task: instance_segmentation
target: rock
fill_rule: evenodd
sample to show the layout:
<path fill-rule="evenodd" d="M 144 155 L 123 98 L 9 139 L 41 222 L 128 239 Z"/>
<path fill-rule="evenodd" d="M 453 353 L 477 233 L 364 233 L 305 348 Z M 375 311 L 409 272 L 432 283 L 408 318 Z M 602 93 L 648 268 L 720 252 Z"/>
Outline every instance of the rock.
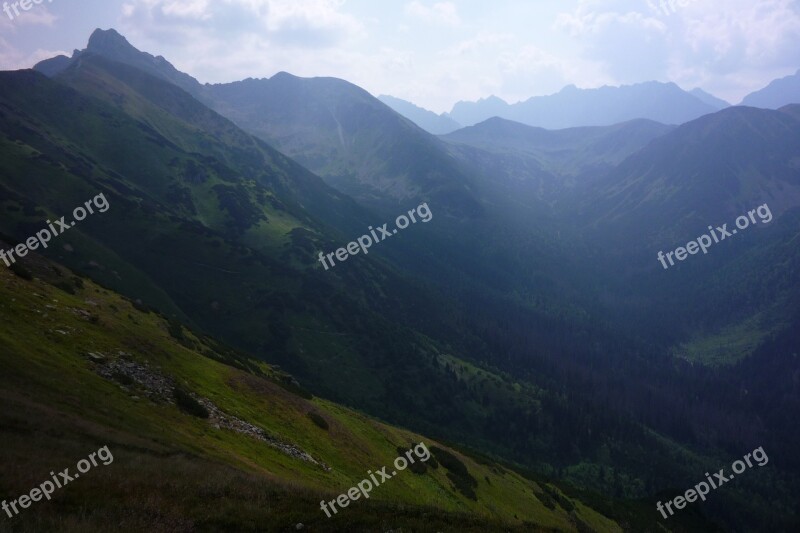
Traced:
<path fill-rule="evenodd" d="M 315 459 L 311 455 L 294 445 L 285 443 L 274 437 L 261 428 L 224 412 L 209 399 L 190 393 L 193 398 L 209 412 L 208 423 L 218 429 L 225 429 L 246 435 L 251 438 L 259 440 L 291 457 L 311 463 L 318 466 L 327 472 L 331 471 L 330 467 L 324 463 Z M 174 404 L 173 391 L 175 387 L 175 381 L 150 367 L 147 362 L 141 363 L 121 357 L 97 368 L 96 372 L 107 379 L 113 380 L 116 373 L 125 375 L 143 387 L 148 397 L 156 401 Z M 89 357 L 98 355 L 90 353 Z"/>
<path fill-rule="evenodd" d="M 105 356 L 100 353 L 89 352 L 85 355 L 91 360 L 98 363 L 103 362 L 106 360 Z"/>
<path fill-rule="evenodd" d="M 298 523 L 297 525 L 296 523 L 295 529 L 299 531 L 300 530 L 304 529 L 304 524 L 300 523 Z"/>

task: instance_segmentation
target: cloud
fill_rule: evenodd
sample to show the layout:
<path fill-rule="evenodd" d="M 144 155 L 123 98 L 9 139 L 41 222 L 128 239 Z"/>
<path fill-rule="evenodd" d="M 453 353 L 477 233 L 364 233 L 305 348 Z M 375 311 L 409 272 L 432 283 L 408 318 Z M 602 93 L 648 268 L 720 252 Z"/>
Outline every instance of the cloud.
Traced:
<path fill-rule="evenodd" d="M 580 53 L 584 59 L 603 63 L 605 71 L 619 83 L 639 82 L 650 79 L 669 80 L 686 87 L 700 86 L 719 93 L 726 98 L 736 100 L 748 92 L 763 86 L 764 80 L 794 72 L 800 64 L 800 49 L 797 45 L 797 37 L 800 33 L 800 7 L 791 0 L 727 0 L 723 3 L 710 0 L 683 0 L 664 10 L 660 1 L 649 2 L 628 0 L 580 0 L 576 8 L 558 15 L 555 28 L 569 35 L 580 47 Z"/>
<path fill-rule="evenodd" d="M 452 57 L 461 56 L 485 49 L 488 46 L 511 42 L 514 39 L 513 34 L 487 31 L 481 31 L 474 37 L 460 42 L 444 50 L 443 55 Z"/>
<path fill-rule="evenodd" d="M 0 31 L 7 32 L 15 32 L 18 28 L 26 26 L 42 26 L 53 27 L 57 19 L 44 5 L 38 5 L 32 4 L 30 11 L 25 11 L 20 8 L 17 9 L 18 13 L 17 15 L 9 5 L 10 15 L 0 12 Z"/>
<path fill-rule="evenodd" d="M 23 52 L 13 46 L 5 39 L 0 36 L 0 64 L 3 70 L 10 70 L 27 69 L 40 61 L 59 55 L 71 55 L 70 52 L 59 50 L 49 50 L 37 49 L 30 53 Z"/>
<path fill-rule="evenodd" d="M 454 3 L 449 1 L 435 3 L 429 7 L 417 0 L 415 0 L 405 5 L 405 11 L 407 15 L 432 23 L 455 27 L 460 26 L 462 22 L 457 9 Z"/>
<path fill-rule="evenodd" d="M 165 34 L 174 30 L 188 43 L 199 34 L 213 38 L 224 39 L 223 45 L 231 39 L 254 42 L 259 40 L 263 45 L 311 48 L 323 48 L 336 46 L 354 36 L 359 36 L 363 31 L 363 26 L 356 18 L 341 12 L 343 0 L 306 0 L 301 2 L 292 0 L 187 0 L 133 0 L 123 5 L 123 22 L 134 30 L 156 38 L 170 40 Z"/>

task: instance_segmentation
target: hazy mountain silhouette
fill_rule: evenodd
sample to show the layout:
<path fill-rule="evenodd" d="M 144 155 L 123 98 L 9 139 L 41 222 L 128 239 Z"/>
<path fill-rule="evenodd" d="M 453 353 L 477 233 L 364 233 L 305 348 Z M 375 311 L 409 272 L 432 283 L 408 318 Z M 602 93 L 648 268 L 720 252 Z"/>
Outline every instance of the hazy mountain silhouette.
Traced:
<path fill-rule="evenodd" d="M 688 92 L 692 95 L 696 97 L 702 101 L 720 110 L 731 106 L 730 103 L 711 94 L 707 92 L 700 88 L 696 88 Z"/>
<path fill-rule="evenodd" d="M 710 105 L 708 96 L 699 97 L 686 92 L 673 83 L 646 82 L 634 85 L 615 87 L 607 86 L 595 89 L 579 89 L 571 84 L 554 95 L 536 97 L 511 105 L 496 97 L 476 102 L 458 102 L 449 115 L 460 124 L 470 126 L 496 116 L 532 126 L 553 129 L 587 126 L 605 126 L 637 119 L 647 119 L 666 124 L 680 124 L 718 110 L 719 102 Z"/>
<path fill-rule="evenodd" d="M 462 126 L 445 114 L 438 115 L 433 112 L 418 106 L 410 102 L 392 96 L 382 95 L 377 98 L 395 111 L 413 122 L 421 128 L 432 134 L 438 135 L 450 133 L 461 128 Z"/>
<path fill-rule="evenodd" d="M 772 81 L 768 86 L 758 91 L 753 92 L 744 98 L 740 105 L 770 109 L 777 109 L 790 104 L 796 104 L 800 103 L 800 69 L 798 72 L 792 75 Z"/>

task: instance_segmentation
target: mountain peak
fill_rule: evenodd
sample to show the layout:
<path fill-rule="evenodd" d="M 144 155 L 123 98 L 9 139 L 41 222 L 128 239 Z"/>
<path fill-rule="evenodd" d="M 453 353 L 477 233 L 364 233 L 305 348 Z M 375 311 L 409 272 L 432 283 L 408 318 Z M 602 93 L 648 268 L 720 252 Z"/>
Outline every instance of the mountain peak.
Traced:
<path fill-rule="evenodd" d="M 123 36 L 114 29 L 103 30 L 98 28 L 91 34 L 86 50 L 98 52 L 113 52 L 130 51 L 139 52 Z"/>
<path fill-rule="evenodd" d="M 489 97 L 480 99 L 479 102 L 483 102 L 495 104 L 507 104 L 507 102 L 501 98 L 495 95 L 490 95 Z"/>
<path fill-rule="evenodd" d="M 298 77 L 288 72 L 284 71 L 280 71 L 272 76 L 270 79 L 274 81 L 285 80 L 294 80 L 299 79 Z"/>
<path fill-rule="evenodd" d="M 50 77 L 56 76 L 67 69 L 70 65 L 84 54 L 92 54 L 137 68 L 145 72 L 174 84 L 193 94 L 199 90 L 200 84 L 191 76 L 179 71 L 162 56 L 154 56 L 148 53 L 140 51 L 128 42 L 126 38 L 114 29 L 104 30 L 97 28 L 90 37 L 86 49 L 82 51 L 75 51 L 71 59 L 67 59 L 63 56 L 45 60 L 36 64 L 34 69 Z"/>

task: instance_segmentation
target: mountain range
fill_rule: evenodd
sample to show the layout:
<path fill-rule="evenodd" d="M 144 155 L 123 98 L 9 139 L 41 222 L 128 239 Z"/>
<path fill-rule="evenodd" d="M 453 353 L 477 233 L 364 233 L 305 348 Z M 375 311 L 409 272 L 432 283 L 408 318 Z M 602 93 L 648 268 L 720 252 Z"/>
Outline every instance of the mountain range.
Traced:
<path fill-rule="evenodd" d="M 584 89 L 568 86 L 554 95 L 534 97 L 511 105 L 494 95 L 474 102 L 464 101 L 456 103 L 450 112 L 438 115 L 401 99 L 390 96 L 380 96 L 381 100 L 393 109 L 430 133 L 441 135 L 452 133 L 462 126 L 471 126 L 492 118 L 502 118 L 531 126 L 549 129 L 561 129 L 591 126 L 606 126 L 636 119 L 647 119 L 668 124 L 680 124 L 723 109 L 732 105 L 699 88 L 686 92 L 673 83 L 646 82 L 629 86 Z M 797 74 L 773 81 L 769 86 L 746 96 L 739 105 L 769 109 L 775 109 L 800 102 L 800 70 Z"/>
<path fill-rule="evenodd" d="M 137 50 L 115 31 L 96 30 L 85 50 L 39 63 L 34 71 L 0 73 L 0 231 L 11 246 L 101 190 L 113 206 L 102 218 L 87 220 L 4 276 L 4 339 L 9 347 L 4 386 L 14 405 L 2 412 L 8 437 L 42 429 L 53 418 L 72 417 L 87 431 L 47 433 L 40 450 L 110 437 L 139 465 L 140 508 L 161 478 L 149 476 L 166 467 L 160 457 L 181 456 L 173 472 L 180 480 L 160 497 L 158 511 L 178 522 L 192 515 L 203 528 L 257 529 L 256 491 L 266 484 L 275 509 L 273 527 L 322 523 L 317 494 L 344 490 L 414 440 L 436 442 L 438 469 L 420 474 L 338 523 L 340 528 L 395 524 L 413 529 L 432 513 L 468 531 L 544 528 L 573 531 L 793 529 L 798 523 L 794 503 L 800 482 L 797 374 L 798 274 L 800 111 L 796 105 L 774 110 L 716 107 L 707 95 L 686 93 L 670 83 L 582 91 L 574 88 L 515 107 L 493 98 L 486 105 L 547 117 L 567 129 L 550 131 L 500 117 L 486 120 L 440 137 L 425 131 L 362 89 L 341 79 L 296 77 L 288 73 L 224 84 L 202 84 L 161 58 Z M 675 521 L 662 522 L 654 502 L 695 483 L 700 474 L 761 445 L 775 467 L 759 469 Z M 193 418 L 164 397 L 144 398 L 145 383 L 169 381 L 332 468 L 330 472 Z M 655 255 L 684 244 L 712 224 L 722 224 L 766 202 L 775 219 L 665 273 Z M 334 249 L 425 201 L 434 218 L 327 272 L 318 264 L 317 253 Z M 198 511 L 205 492 L 227 497 L 223 509 Z M 223 481 L 207 488 L 192 483 L 210 464 Z M 622 95 L 638 101 L 595 110 L 587 103 Z M 5 469 L 0 479 L 9 492 L 30 485 Z M 20 344 L 16 331 L 43 338 L 42 349 Z M 73 396 L 61 398 L 56 376 L 69 376 Z M 481 106 L 463 105 L 463 122 L 481 116 Z M 568 129 L 569 116 L 602 123 Z M 119 514 L 91 517 L 95 524 L 119 523 Z M 43 521 L 72 516 L 66 504 Z M 16 437 L 11 453 L 21 456 L 25 440 Z M 107 509 L 123 497 L 108 490 Z M 567 108 L 546 116 L 556 100 Z"/>

